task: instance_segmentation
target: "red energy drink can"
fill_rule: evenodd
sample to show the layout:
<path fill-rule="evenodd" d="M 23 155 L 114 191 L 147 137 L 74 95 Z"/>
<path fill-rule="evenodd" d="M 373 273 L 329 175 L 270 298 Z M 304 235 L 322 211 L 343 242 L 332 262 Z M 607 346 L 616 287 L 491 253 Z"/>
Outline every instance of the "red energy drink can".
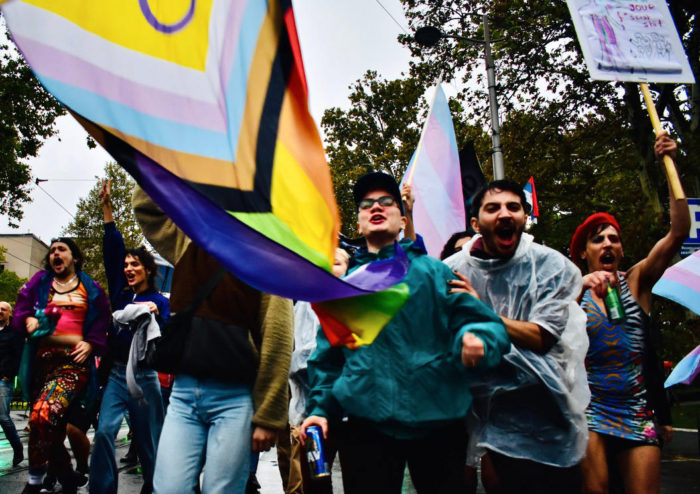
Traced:
<path fill-rule="evenodd" d="M 306 428 L 306 449 L 307 459 L 309 466 L 310 473 L 312 478 L 320 478 L 330 476 L 331 472 L 326 457 L 322 430 L 320 426 L 314 425 Z"/>

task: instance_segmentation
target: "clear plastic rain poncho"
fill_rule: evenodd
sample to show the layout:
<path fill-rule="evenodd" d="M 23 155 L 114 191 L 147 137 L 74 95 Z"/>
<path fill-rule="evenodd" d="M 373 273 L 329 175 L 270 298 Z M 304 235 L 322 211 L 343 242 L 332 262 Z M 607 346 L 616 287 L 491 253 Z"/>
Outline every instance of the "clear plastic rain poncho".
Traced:
<path fill-rule="evenodd" d="M 590 398 L 584 362 L 588 346 L 585 314 L 577 302 L 582 286 L 582 277 L 578 268 L 558 252 L 533 242 L 531 235 L 524 232 L 514 256 L 509 259 L 480 259 L 469 255 L 473 243 L 481 236 L 474 237 L 462 250 L 445 261 L 451 267 L 467 277 L 483 302 L 501 316 L 537 324 L 555 337 L 556 343 L 544 356 L 514 345 L 496 370 L 481 375 L 472 387 L 474 401 L 469 415 L 470 433 L 469 463 L 474 465 L 487 449 L 509 456 L 566 468 L 578 464 L 585 452 L 588 435 L 585 411 Z"/>
<path fill-rule="evenodd" d="M 316 338 L 320 323 L 309 302 L 298 301 L 294 307 L 294 349 L 291 360 L 289 381 L 291 393 L 289 409 L 289 424 L 299 426 L 306 417 L 306 404 L 310 389 L 307 365 L 308 360 L 316 348 Z"/>

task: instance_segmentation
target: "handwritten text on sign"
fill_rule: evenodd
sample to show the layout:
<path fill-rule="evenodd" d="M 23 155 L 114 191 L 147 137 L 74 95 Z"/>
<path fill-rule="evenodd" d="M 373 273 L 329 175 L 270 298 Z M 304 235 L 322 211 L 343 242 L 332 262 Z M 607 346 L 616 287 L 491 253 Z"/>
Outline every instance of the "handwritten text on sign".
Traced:
<path fill-rule="evenodd" d="M 693 82 L 692 74 L 666 3 L 662 0 L 567 0 L 589 70 L 593 79 L 662 82 Z"/>

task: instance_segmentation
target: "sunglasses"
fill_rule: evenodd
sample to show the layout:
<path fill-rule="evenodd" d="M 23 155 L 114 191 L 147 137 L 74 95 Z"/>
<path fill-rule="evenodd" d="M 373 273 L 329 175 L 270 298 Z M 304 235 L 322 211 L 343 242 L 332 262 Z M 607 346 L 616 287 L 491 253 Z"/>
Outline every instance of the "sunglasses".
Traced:
<path fill-rule="evenodd" d="M 359 202 L 359 209 L 364 210 L 370 209 L 376 201 L 380 206 L 384 207 L 388 207 L 396 204 L 396 200 L 390 196 L 382 196 L 376 199 L 369 198 L 363 199 Z"/>

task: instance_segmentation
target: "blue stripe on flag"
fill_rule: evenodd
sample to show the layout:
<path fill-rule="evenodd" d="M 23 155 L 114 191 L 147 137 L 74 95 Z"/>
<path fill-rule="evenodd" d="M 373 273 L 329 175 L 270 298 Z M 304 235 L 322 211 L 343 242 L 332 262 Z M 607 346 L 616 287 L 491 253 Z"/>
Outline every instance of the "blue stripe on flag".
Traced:
<path fill-rule="evenodd" d="M 661 278 L 654 286 L 652 290 L 653 294 L 662 296 L 681 304 L 698 314 L 700 314 L 700 294 L 687 286 L 671 281 L 667 279 Z"/>
<path fill-rule="evenodd" d="M 266 2 L 256 1 L 249 1 L 246 7 L 245 13 L 241 22 L 241 28 L 234 60 L 229 73 L 225 97 L 228 120 L 228 130 L 231 137 L 231 155 L 236 156 L 240 130 L 246 103 L 250 69 L 260 33 L 260 28 L 267 14 Z"/>
<path fill-rule="evenodd" d="M 156 145 L 182 152 L 233 162 L 235 156 L 230 153 L 229 135 L 144 114 L 130 107 L 103 97 L 93 92 L 64 83 L 51 78 L 37 76 L 42 83 L 61 103 L 72 108 L 80 108 L 80 113 L 85 117 L 101 125 L 114 128 L 128 135 L 148 141 Z"/>

